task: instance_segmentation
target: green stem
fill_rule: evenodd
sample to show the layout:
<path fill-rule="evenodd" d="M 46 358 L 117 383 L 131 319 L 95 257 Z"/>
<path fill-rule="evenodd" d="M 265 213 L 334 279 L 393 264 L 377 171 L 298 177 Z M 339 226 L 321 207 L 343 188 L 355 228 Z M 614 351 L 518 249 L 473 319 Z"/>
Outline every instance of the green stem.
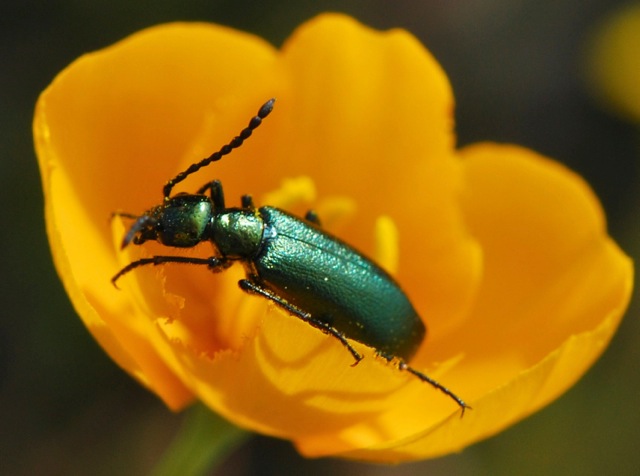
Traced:
<path fill-rule="evenodd" d="M 248 438 L 250 434 L 228 422 L 201 404 L 196 404 L 190 410 L 181 428 L 152 472 L 151 476 L 202 476 L 211 473 L 212 469 L 220 465 L 232 451 Z"/>

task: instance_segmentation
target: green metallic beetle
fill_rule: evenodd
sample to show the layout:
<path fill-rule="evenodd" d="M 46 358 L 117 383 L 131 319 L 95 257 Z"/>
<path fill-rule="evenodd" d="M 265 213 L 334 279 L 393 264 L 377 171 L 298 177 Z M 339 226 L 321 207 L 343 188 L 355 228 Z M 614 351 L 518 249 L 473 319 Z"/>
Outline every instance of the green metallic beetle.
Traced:
<path fill-rule="evenodd" d="M 213 272 L 223 271 L 238 261 L 245 266 L 246 278 L 239 281 L 240 288 L 246 292 L 264 297 L 305 322 L 340 341 L 355 359 L 354 366 L 363 358 L 347 339 L 352 339 L 373 348 L 380 356 L 397 363 L 399 369 L 406 371 L 448 395 L 465 411 L 469 406 L 460 398 L 441 384 L 407 364 L 415 354 L 425 337 L 426 328 L 404 292 L 388 273 L 349 245 L 322 230 L 317 216 L 310 210 L 303 220 L 275 207 L 255 207 L 250 195 L 243 195 L 239 209 L 225 207 L 222 183 L 217 180 L 207 183 L 194 194 L 181 193 L 171 197 L 173 187 L 201 168 L 221 158 L 240 146 L 272 110 L 275 99 L 265 103 L 238 136 L 215 153 L 190 167 L 165 184 L 163 202 L 140 216 L 125 214 L 118 215 L 136 219 L 123 240 L 121 249 L 132 242 L 137 245 L 153 239 L 168 247 L 189 248 L 208 240 L 215 248 L 215 255 L 208 258 L 176 256 L 155 256 L 131 262 L 112 278 L 114 285 L 123 275 L 140 266 L 183 263 L 207 266 Z"/>

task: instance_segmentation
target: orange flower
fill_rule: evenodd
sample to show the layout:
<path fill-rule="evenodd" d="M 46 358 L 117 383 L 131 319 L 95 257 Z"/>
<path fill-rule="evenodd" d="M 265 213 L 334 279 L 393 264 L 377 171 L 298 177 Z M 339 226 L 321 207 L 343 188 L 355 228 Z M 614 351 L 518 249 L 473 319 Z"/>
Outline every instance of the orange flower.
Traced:
<path fill-rule="evenodd" d="M 549 403 L 577 381 L 606 347 L 628 303 L 632 285 L 632 264 L 606 233 L 603 211 L 586 183 L 560 165 L 519 147 L 481 144 L 458 151 L 454 148 L 452 93 L 444 72 L 417 40 L 403 30 L 377 33 L 342 15 L 324 15 L 300 27 L 279 51 L 253 36 L 210 24 L 171 24 L 148 29 L 102 51 L 82 57 L 60 74 L 38 101 L 34 129 L 43 182 L 48 233 L 57 269 L 75 306 L 91 333 L 117 363 L 177 411 L 197 398 L 241 427 L 291 440 L 305 456 L 330 455 L 385 462 L 431 457 L 455 451 L 501 430 Z M 263 300 L 243 293 L 236 285 L 244 273 L 239 266 L 215 275 L 202 267 L 173 265 L 140 267 L 119 281 L 121 292 L 109 280 L 124 265 L 139 257 L 168 253 L 158 243 L 118 250 L 128 222 L 107 219 L 114 210 L 139 213 L 160 202 L 164 182 L 231 139 L 268 97 L 278 97 L 275 110 L 242 148 L 176 187 L 176 191 L 193 191 L 214 177 L 223 180 L 228 203 L 238 204 L 241 193 L 253 193 L 257 203 L 280 206 L 299 213 L 313 205 L 328 228 L 394 272 L 428 326 L 430 334 L 411 363 L 449 387 L 474 407 L 461 418 L 459 408 L 446 396 L 376 357 L 372 349 L 353 343 L 366 358 L 355 368 L 348 352 L 336 341 Z M 204 244 L 196 252 L 206 257 L 212 250 Z"/>

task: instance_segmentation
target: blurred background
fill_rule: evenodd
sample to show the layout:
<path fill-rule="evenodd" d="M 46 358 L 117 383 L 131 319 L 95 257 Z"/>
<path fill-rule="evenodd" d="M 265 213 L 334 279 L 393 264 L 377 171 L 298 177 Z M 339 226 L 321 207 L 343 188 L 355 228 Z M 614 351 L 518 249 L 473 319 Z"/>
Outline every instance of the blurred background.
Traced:
<path fill-rule="evenodd" d="M 456 118 L 460 146 L 483 139 L 522 144 L 566 164 L 589 180 L 607 210 L 611 234 L 629 254 L 640 257 L 639 209 L 640 120 L 634 124 L 607 112 L 588 94 L 584 64 L 586 47 L 593 32 L 623 2 L 614 0 L 351 0 L 347 1 L 221 0 L 146 1 L 112 0 L 4 0 L 0 6 L 0 265 L 0 474 L 7 475 L 135 475 L 148 473 L 180 426 L 183 416 L 173 414 L 111 362 L 89 335 L 74 312 L 54 270 L 45 233 L 40 180 L 32 144 L 31 123 L 35 99 L 59 71 L 84 52 L 102 48 L 142 28 L 166 21 L 199 20 L 220 23 L 258 34 L 279 46 L 296 26 L 320 12 L 330 10 L 348 13 L 374 28 L 404 27 L 418 37 L 442 64 L 452 82 L 457 101 Z M 380 467 L 333 460 L 303 460 L 287 442 L 261 437 L 252 438 L 212 475 L 332 474 L 367 475 L 640 475 L 640 409 L 640 328 L 637 303 L 633 304 L 606 354 L 578 384 L 555 403 L 512 428 L 457 455 L 395 467 Z"/>

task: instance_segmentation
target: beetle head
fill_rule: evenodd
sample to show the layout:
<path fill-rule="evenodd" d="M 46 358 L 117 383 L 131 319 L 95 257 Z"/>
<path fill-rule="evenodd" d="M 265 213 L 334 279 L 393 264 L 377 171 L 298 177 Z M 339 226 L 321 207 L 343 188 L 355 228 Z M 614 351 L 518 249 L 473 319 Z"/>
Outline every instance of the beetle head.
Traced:
<path fill-rule="evenodd" d="M 212 204 L 209 198 L 203 195 L 179 194 L 169 199 L 166 203 L 152 208 L 139 217 L 133 224 L 122 241 L 121 248 L 125 248 L 130 243 L 141 244 L 149 240 L 155 240 L 166 246 L 185 248 L 192 247 L 209 238 L 210 223 L 212 216 Z"/>

